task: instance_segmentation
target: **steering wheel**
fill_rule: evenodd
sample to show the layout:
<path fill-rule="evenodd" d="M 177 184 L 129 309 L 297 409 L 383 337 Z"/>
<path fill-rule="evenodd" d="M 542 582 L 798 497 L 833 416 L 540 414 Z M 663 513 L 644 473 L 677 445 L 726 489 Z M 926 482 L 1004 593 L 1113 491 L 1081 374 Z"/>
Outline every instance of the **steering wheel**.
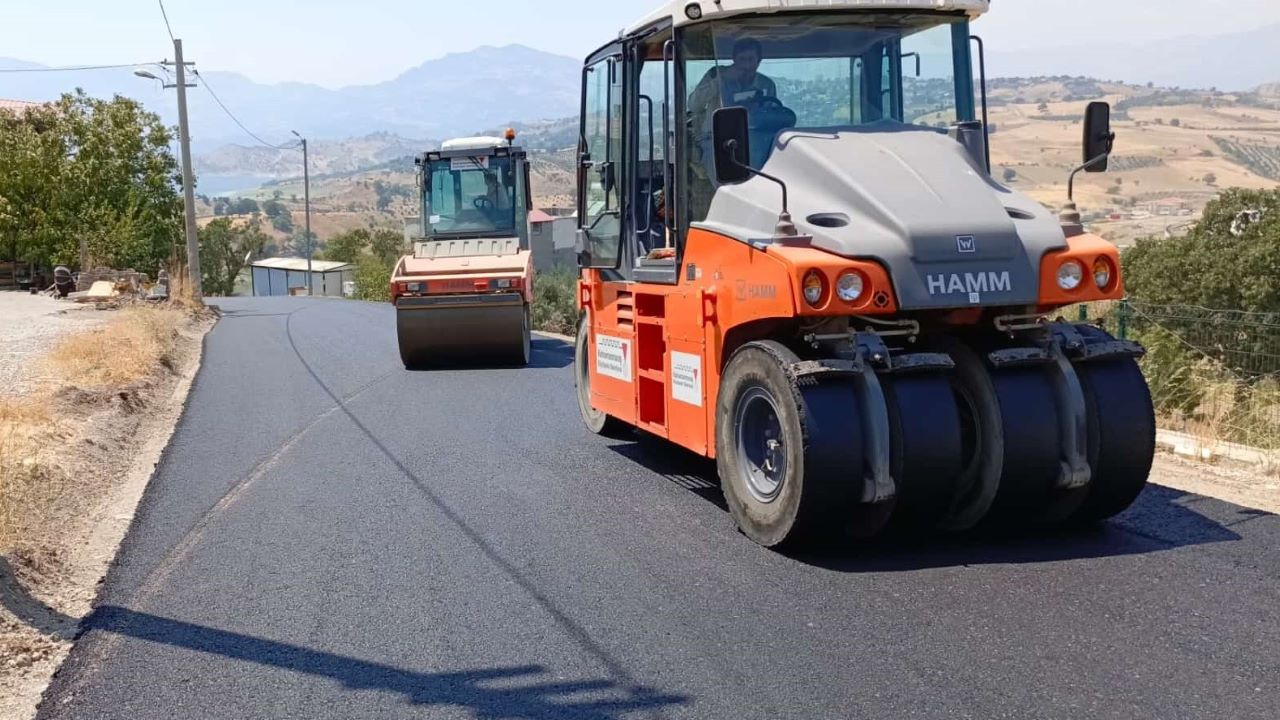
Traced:
<path fill-rule="evenodd" d="M 474 199 L 473 202 L 473 206 L 482 210 L 487 206 L 490 208 L 494 207 L 494 203 L 487 197 L 480 196 Z"/>
<path fill-rule="evenodd" d="M 780 99 L 772 95 L 761 95 L 756 98 L 756 102 L 766 108 L 771 107 L 785 110 L 786 108 L 780 100 Z"/>
<path fill-rule="evenodd" d="M 797 120 L 795 112 L 782 103 L 776 96 L 762 96 L 757 99 L 759 109 L 757 113 L 751 113 L 752 125 L 753 129 L 769 131 L 775 131 L 794 126 Z"/>

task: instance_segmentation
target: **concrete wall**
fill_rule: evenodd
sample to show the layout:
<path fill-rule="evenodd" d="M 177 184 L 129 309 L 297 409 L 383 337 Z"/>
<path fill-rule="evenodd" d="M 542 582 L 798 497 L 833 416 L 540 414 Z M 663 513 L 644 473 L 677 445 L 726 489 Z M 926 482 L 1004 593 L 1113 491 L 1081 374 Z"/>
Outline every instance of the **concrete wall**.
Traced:
<path fill-rule="evenodd" d="M 575 252 L 576 232 L 576 219 L 571 217 L 559 217 L 550 222 L 536 225 L 530 235 L 534 259 L 535 271 L 544 272 L 559 268 L 564 269 L 577 269 Z"/>

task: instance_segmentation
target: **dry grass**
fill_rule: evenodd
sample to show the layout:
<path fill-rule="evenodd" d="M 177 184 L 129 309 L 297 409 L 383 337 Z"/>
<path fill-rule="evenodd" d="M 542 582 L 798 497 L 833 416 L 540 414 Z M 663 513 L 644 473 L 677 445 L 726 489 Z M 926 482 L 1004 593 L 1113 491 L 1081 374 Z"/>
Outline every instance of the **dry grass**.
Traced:
<path fill-rule="evenodd" d="M 59 464 L 60 450 L 72 431 L 70 420 L 64 418 L 62 403 L 71 402 L 68 398 L 114 394 L 141 386 L 158 373 L 169 371 L 175 366 L 180 329 L 189 317 L 189 310 L 169 305 L 162 307 L 125 307 L 108 325 L 67 337 L 39 363 L 41 371 L 40 384 L 34 392 L 20 397 L 0 397 L 0 554 L 8 551 L 46 530 L 65 513 L 69 492 L 73 491 L 71 480 Z"/>
<path fill-rule="evenodd" d="M 68 337 L 57 345 L 45 362 L 51 376 L 61 385 L 90 391 L 109 390 L 130 386 L 147 378 L 160 366 L 172 369 L 179 329 L 184 321 L 184 314 L 172 310 L 140 307 L 122 309 L 120 316 L 103 327 Z"/>
<path fill-rule="evenodd" d="M 47 518 L 47 510 L 66 489 L 65 477 L 54 468 L 44 464 L 48 447 L 57 436 L 57 426 L 44 398 L 10 398 L 0 400 L 0 553 L 11 549 Z"/>

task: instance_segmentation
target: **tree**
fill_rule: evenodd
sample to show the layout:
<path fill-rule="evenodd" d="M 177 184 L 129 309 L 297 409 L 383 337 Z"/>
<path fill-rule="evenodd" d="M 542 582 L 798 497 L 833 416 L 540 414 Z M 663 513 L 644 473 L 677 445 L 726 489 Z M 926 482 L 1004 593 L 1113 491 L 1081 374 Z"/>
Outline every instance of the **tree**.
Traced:
<path fill-rule="evenodd" d="M 1005 168 L 1003 172 L 1003 178 L 1006 183 L 1012 183 L 1017 179 L 1018 175 L 1017 171 L 1012 168 Z"/>
<path fill-rule="evenodd" d="M 1173 127 L 1181 127 L 1181 122 L 1179 118 L 1174 118 L 1170 120 L 1170 125 Z"/>
<path fill-rule="evenodd" d="M 1280 313 L 1280 189 L 1266 191 L 1233 188 L 1225 191 L 1207 206 L 1200 221 L 1183 237 L 1140 240 L 1124 254 L 1125 281 L 1130 295 L 1150 304 L 1193 305 L 1261 313 Z"/>
<path fill-rule="evenodd" d="M 227 214 L 236 215 L 243 215 L 256 214 L 261 211 L 257 202 L 251 198 L 239 198 L 229 204 Z"/>
<path fill-rule="evenodd" d="M 223 217 L 214 220 L 199 230 L 203 290 L 207 295 L 228 296 L 234 292 L 236 280 L 244 266 L 246 258 L 261 254 L 269 239 L 257 222 L 237 223 L 230 218 Z"/>
<path fill-rule="evenodd" d="M 173 137 L 156 114 L 146 112 L 136 101 L 118 96 L 110 101 L 91 98 L 79 90 L 49 104 L 17 113 L 0 111 L 0 247 L 39 267 L 60 264 L 78 267 L 82 241 L 91 264 L 154 272 L 180 251 L 182 202 L 177 190 L 178 166 L 169 148 Z"/>
<path fill-rule="evenodd" d="M 371 243 L 372 237 L 369 231 L 362 228 L 342 233 L 330 238 L 326 246 L 326 258 L 331 260 L 348 263 L 354 263 Z"/>
<path fill-rule="evenodd" d="M 1217 176 L 1213 173 L 1208 173 L 1202 177 L 1204 183 L 1211 186 L 1217 183 Z"/>
<path fill-rule="evenodd" d="M 1048 114 L 1049 110 L 1048 104 L 1042 101 L 1038 106 L 1038 112 L 1042 114 Z"/>
<path fill-rule="evenodd" d="M 372 255 L 389 268 L 393 267 L 394 265 L 404 253 L 404 237 L 402 233 L 389 228 L 378 228 L 372 232 L 369 245 Z"/>

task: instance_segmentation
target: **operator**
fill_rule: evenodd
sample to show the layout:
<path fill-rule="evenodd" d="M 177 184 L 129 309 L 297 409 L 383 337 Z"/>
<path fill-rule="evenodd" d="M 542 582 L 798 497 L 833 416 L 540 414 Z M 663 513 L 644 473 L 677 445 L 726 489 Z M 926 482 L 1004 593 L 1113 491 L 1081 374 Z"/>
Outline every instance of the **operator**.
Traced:
<path fill-rule="evenodd" d="M 756 115 L 767 98 L 777 105 L 777 87 L 772 79 L 758 72 L 763 55 L 762 45 L 757 39 L 747 37 L 737 40 L 732 48 L 730 65 L 712 67 L 703 77 L 691 95 L 689 105 L 691 109 L 694 132 L 698 134 L 693 145 L 698 156 L 693 164 L 694 183 L 691 192 L 692 211 L 695 218 L 705 217 L 714 190 L 714 154 L 711 147 L 712 114 L 722 107 L 741 106 L 747 108 L 749 115 Z"/>

